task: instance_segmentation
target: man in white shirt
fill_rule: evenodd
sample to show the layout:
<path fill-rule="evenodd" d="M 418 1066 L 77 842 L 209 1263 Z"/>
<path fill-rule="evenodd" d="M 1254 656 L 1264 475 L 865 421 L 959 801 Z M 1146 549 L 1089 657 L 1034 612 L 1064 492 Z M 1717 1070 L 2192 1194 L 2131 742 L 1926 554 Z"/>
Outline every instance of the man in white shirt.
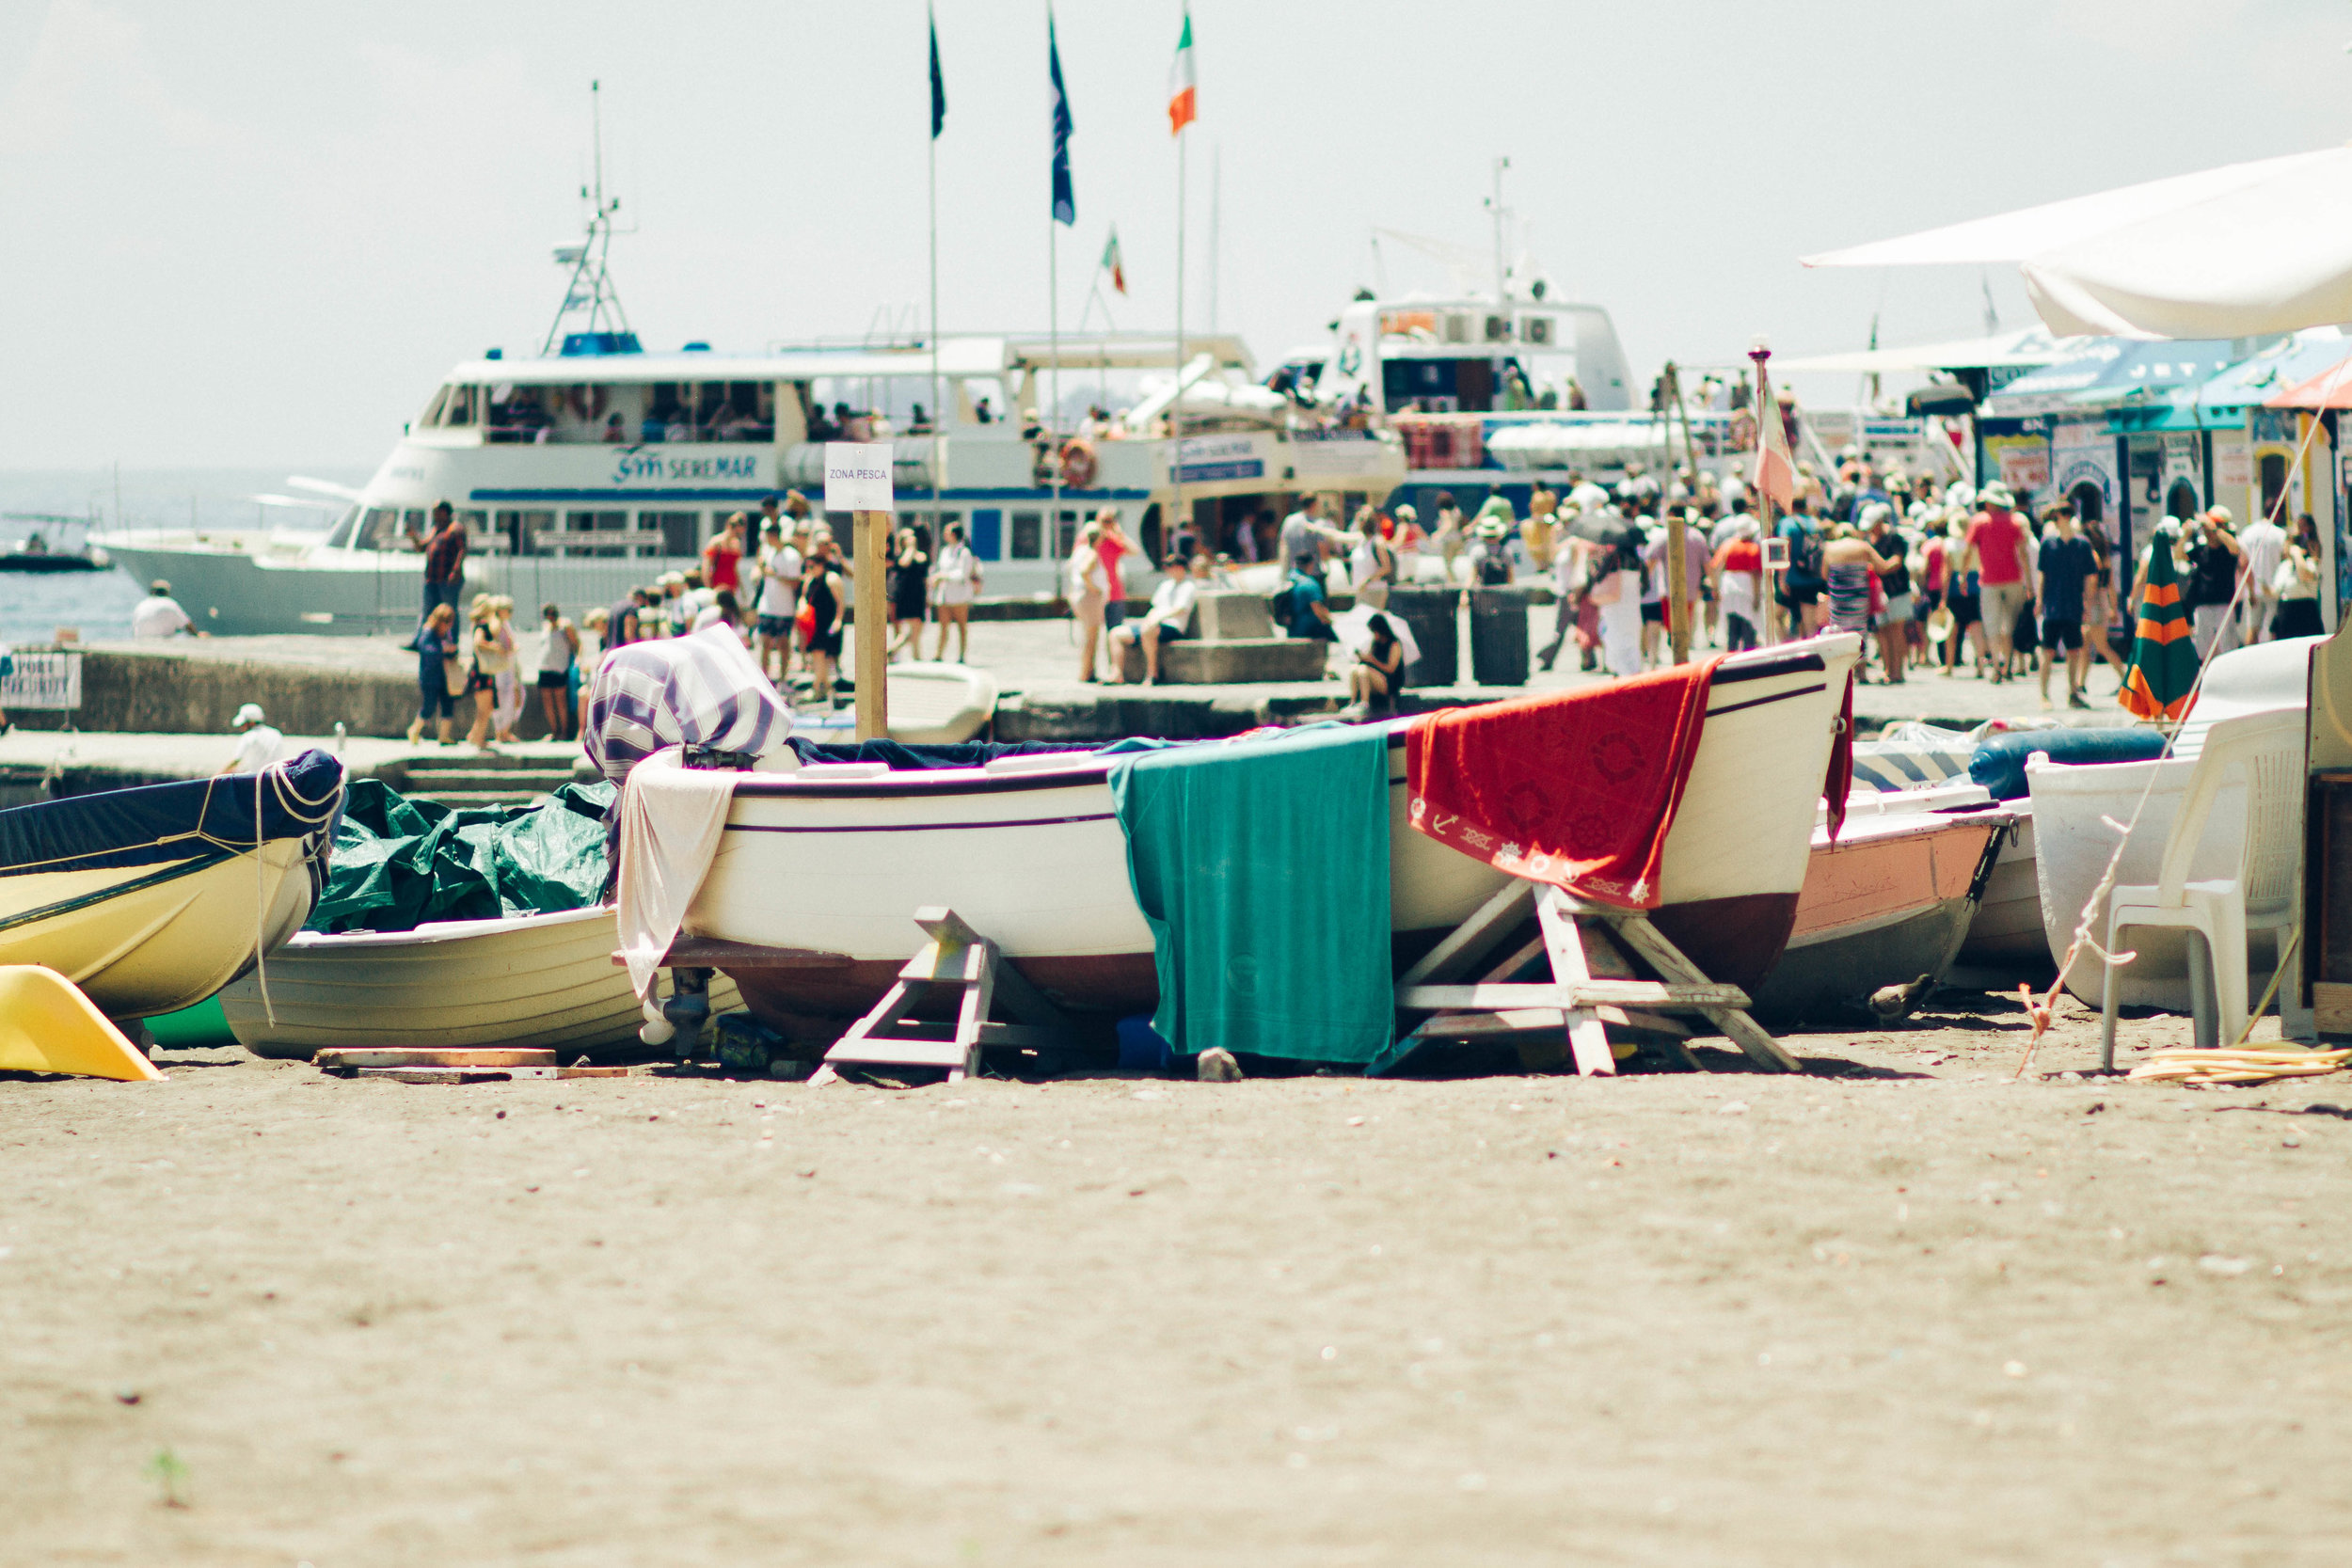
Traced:
<path fill-rule="evenodd" d="M 163 578 L 151 582 L 149 595 L 136 603 L 131 611 L 131 628 L 134 639 L 163 639 L 177 635 L 205 635 L 196 631 L 192 618 L 170 595 L 171 584 Z"/>
<path fill-rule="evenodd" d="M 1145 657 L 1145 685 L 1159 682 L 1159 658 L 1162 642 L 1190 636 L 1192 616 L 1199 586 L 1191 578 L 1189 563 L 1180 557 L 1171 557 L 1166 564 L 1164 580 L 1154 589 L 1152 607 L 1140 624 L 1118 626 L 1109 635 L 1113 684 L 1121 679 L 1125 646 L 1139 643 Z"/>
<path fill-rule="evenodd" d="M 2270 625 L 2279 602 L 2273 582 L 2285 552 L 2287 534 L 2267 511 L 2237 534 L 2244 582 L 2243 602 L 2248 632 L 2243 641 L 2249 643 L 2268 640 Z"/>
<path fill-rule="evenodd" d="M 803 562 L 801 552 L 784 537 L 782 520 L 772 516 L 763 521 L 755 625 L 758 663 L 781 690 L 790 676 L 793 620 L 797 613 Z"/>
<path fill-rule="evenodd" d="M 259 705 L 248 703 L 242 705 L 233 718 L 231 728 L 240 736 L 230 760 L 219 770 L 222 774 L 257 772 L 282 760 L 286 750 L 283 734 L 263 722 L 263 710 Z"/>

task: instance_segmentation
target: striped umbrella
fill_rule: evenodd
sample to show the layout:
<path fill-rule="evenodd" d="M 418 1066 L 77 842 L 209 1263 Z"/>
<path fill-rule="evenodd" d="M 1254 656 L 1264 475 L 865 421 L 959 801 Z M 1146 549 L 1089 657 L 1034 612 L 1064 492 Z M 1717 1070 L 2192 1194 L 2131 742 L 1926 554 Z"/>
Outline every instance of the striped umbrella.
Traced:
<path fill-rule="evenodd" d="M 2145 721 L 2170 723 L 2184 719 L 2201 666 L 2191 636 L 2191 619 L 2172 556 L 2178 530 L 2169 522 L 2155 530 L 2150 553 L 2145 590 L 2139 605 L 2132 655 L 2118 700 L 2122 708 Z"/>

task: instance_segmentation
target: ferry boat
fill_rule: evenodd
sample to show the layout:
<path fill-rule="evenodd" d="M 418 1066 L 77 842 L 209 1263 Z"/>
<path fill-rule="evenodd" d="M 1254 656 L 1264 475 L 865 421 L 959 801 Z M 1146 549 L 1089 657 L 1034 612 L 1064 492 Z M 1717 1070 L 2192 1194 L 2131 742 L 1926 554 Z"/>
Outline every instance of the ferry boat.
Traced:
<path fill-rule="evenodd" d="M 612 216 L 599 189 L 587 244 L 556 252 L 573 269 L 564 307 L 536 356 L 510 358 L 498 349 L 452 367 L 373 475 L 324 533 L 292 530 L 122 531 L 103 536 L 103 547 L 139 582 L 165 578 L 199 626 L 215 634 L 408 632 L 421 612 L 421 541 L 435 503 L 447 499 L 469 530 L 468 591 L 510 594 L 526 614 L 551 601 L 575 616 L 697 561 L 702 546 L 736 511 L 755 513 L 765 496 L 798 487 L 821 508 L 825 440 L 891 441 L 900 519 L 938 540 L 942 525 L 960 520 L 985 570 L 985 597 L 1052 598 L 1082 522 L 1107 506 L 1153 562 L 1173 541 L 1178 499 L 1212 540 L 1219 508 L 1279 513 L 1306 490 L 1378 502 L 1405 478 L 1404 446 L 1392 432 L 1348 428 L 1265 388 L 1238 337 L 974 335 L 870 342 L 719 353 L 701 341 L 650 351 L 629 326 L 605 267 Z M 1047 392 L 1116 372 L 1147 377 L 1136 405 L 1066 438 L 1025 424 L 1021 412 L 1047 406 Z M 1128 573 L 1128 593 L 1149 594 L 1152 573 Z"/>

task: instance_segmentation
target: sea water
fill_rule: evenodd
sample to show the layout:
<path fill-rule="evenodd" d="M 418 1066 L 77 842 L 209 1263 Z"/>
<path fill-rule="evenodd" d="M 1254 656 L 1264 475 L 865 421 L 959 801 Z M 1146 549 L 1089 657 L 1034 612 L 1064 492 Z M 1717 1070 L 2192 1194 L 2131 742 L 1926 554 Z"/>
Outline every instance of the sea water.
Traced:
<path fill-rule="evenodd" d="M 288 484 L 288 470 L 279 468 L 0 470 L 0 549 L 12 547 L 37 527 L 56 549 L 78 548 L 83 530 L 31 522 L 24 514 L 81 519 L 101 529 L 268 529 L 328 525 L 342 504 L 320 495 L 318 509 L 269 504 L 261 496 L 310 497 Z M 0 571 L 0 641 L 16 646 L 49 642 L 61 627 L 72 627 L 85 641 L 128 637 L 130 611 L 147 588 L 119 568 L 89 572 L 25 573 Z M 335 465 L 293 470 L 355 487 L 369 475 Z"/>

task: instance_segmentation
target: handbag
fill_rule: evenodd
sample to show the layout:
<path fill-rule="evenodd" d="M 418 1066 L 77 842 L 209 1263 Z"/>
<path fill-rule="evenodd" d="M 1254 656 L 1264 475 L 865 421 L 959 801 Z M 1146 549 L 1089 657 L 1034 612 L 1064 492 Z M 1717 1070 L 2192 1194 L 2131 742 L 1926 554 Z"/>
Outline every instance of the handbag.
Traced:
<path fill-rule="evenodd" d="M 446 693 L 452 697 L 464 696 L 469 684 L 469 672 L 463 659 L 453 654 L 445 654 L 443 657 L 443 677 Z"/>

